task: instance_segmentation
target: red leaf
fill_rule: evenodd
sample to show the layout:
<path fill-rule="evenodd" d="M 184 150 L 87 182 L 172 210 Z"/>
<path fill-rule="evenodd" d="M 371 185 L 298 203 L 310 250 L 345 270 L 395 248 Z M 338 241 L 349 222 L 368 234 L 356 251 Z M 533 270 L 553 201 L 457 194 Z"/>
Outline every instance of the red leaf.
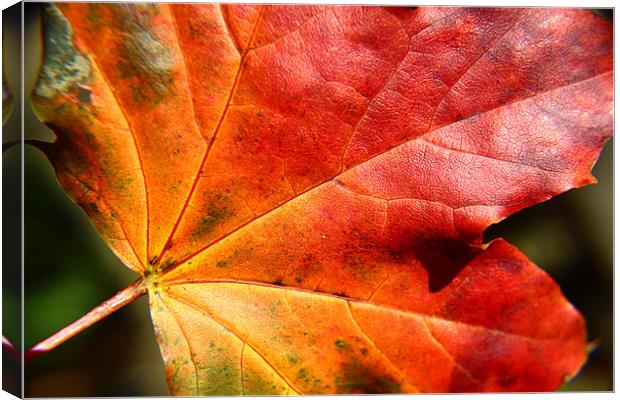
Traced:
<path fill-rule="evenodd" d="M 561 294 L 556 284 L 502 239 L 482 245 L 483 229 L 520 209 L 595 180 L 589 172 L 613 126 L 611 25 L 588 11 L 565 9 L 420 8 L 99 4 L 63 3 L 48 16 L 46 58 L 33 101 L 42 119 L 56 130 L 58 141 L 46 151 L 65 190 L 86 210 L 96 228 L 127 266 L 143 276 L 172 394 L 358 393 L 476 391 L 539 391 L 555 389 L 585 361 L 584 321 Z"/>

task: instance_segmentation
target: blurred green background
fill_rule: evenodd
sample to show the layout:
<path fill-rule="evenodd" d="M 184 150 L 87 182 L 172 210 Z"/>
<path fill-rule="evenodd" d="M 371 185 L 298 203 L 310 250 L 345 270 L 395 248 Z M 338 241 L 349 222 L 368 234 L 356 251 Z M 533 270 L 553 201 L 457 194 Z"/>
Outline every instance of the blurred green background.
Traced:
<path fill-rule="evenodd" d="M 3 217 L 2 238 L 2 291 L 3 295 L 2 312 L 2 334 L 9 339 L 17 349 L 21 349 L 21 309 L 20 305 L 21 293 L 21 267 L 20 256 L 21 221 L 14 217 L 20 215 L 20 207 L 21 195 L 20 182 L 15 179 L 19 177 L 19 170 L 3 168 L 3 194 L 2 213 Z M 19 82 L 21 78 L 21 67 L 15 61 L 19 60 L 21 51 L 21 42 L 15 39 L 16 27 L 7 23 L 20 14 L 20 5 L 15 5 L 8 9 L 3 11 L 3 26 L 10 25 L 12 40 L 5 40 L 3 44 L 3 60 L 11 60 L 10 64 L 5 62 L 3 70 L 3 75 L 9 74 L 12 78 L 12 83 Z M 11 352 L 3 348 L 2 355 L 2 389 L 16 396 L 21 396 L 21 365 Z M 6 112 L 10 115 L 12 109 L 15 115 L 2 127 L 6 138 L 15 139 L 20 130 L 19 106 L 21 98 L 18 87 L 12 87 L 13 107 Z M 12 152 L 13 163 L 19 163 L 19 155 L 17 150 Z M 7 117 L 3 106 L 3 120 Z M 7 137 L 7 132 L 12 132 L 12 137 Z"/>
<path fill-rule="evenodd" d="M 586 317 L 590 340 L 598 342 L 587 364 L 575 379 L 563 386 L 561 390 L 580 391 L 612 391 L 613 331 L 613 143 L 609 142 L 593 172 L 600 184 L 564 194 L 550 201 L 523 211 L 490 228 L 485 235 L 485 241 L 501 236 L 518 247 L 558 282 L 566 296 Z M 137 276 L 122 265 L 96 233 L 84 213 L 62 191 L 47 160 L 38 150 L 26 145 L 25 162 L 25 347 L 29 348 L 76 319 L 133 281 Z M 146 298 L 141 298 L 32 363 L 25 369 L 25 395 L 29 397 L 167 395 L 163 366 L 148 313 Z M 34 85 L 41 59 L 40 3 L 25 3 L 25 89 L 28 94 Z M 53 141 L 54 134 L 40 123 L 27 103 L 25 109 L 25 137 Z M 19 13 L 13 18 L 4 18 L 4 55 L 19 35 Z M 18 59 L 5 56 L 7 79 L 13 90 L 19 87 Z M 18 147 L 4 153 L 3 166 L 6 171 L 19 171 Z M 18 139 L 17 123 L 9 120 L 3 141 Z M 4 193 L 19 183 L 17 173 L 5 178 Z M 19 212 L 4 214 L 4 224 L 19 224 Z M 5 290 L 3 300 L 5 305 L 12 304 Z"/>

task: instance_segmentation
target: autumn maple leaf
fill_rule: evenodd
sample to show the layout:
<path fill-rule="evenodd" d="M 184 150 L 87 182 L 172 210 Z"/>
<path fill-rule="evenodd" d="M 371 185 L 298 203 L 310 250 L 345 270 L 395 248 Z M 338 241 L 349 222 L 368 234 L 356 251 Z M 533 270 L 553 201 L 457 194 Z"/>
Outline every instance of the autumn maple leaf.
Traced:
<path fill-rule="evenodd" d="M 127 267 L 141 275 L 136 282 L 80 320 L 29 351 L 29 358 L 49 349 L 144 293 L 148 293 L 151 315 L 165 364 L 170 392 L 177 395 L 487 391 L 542 391 L 556 389 L 586 361 L 584 321 L 549 277 L 503 239 L 482 243 L 483 229 L 519 210 L 595 180 L 589 172 L 612 128 L 612 39 L 610 23 L 583 9 L 499 9 L 233 5 L 99 4 L 64 3 L 49 7 L 45 20 L 45 58 L 32 101 L 40 118 L 58 134 L 56 142 L 39 146 L 51 160 L 63 189 L 86 211 L 96 229 Z"/>

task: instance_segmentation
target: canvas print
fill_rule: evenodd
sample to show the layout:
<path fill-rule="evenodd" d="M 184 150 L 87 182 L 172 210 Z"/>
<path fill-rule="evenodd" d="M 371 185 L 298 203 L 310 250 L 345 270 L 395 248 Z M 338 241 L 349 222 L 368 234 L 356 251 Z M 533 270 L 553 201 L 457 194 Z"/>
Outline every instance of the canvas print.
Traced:
<path fill-rule="evenodd" d="M 592 256 L 592 244 L 578 232 L 600 232 L 600 243 L 611 243 L 611 228 L 593 218 L 563 194 L 610 176 L 610 160 L 591 173 L 613 131 L 613 16 L 610 10 L 539 8 L 129 3 L 66 2 L 24 5 L 25 76 L 23 140 L 5 141 L 4 167 L 24 174 L 24 209 L 24 238 L 24 396 L 99 396 L 167 395 L 178 396 L 518 392 L 569 390 L 611 390 L 611 246 Z M 596 212 L 612 195 L 570 192 Z M 3 84 L 3 121 L 9 119 L 17 87 Z M 21 355 L 21 348 L 6 334 L 5 354 Z"/>

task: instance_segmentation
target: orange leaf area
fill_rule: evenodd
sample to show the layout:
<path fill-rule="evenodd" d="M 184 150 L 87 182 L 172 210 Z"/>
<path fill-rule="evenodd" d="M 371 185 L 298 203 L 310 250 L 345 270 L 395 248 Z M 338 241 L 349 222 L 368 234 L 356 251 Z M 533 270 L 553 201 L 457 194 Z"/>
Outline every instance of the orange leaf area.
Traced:
<path fill-rule="evenodd" d="M 586 359 L 584 320 L 563 296 L 555 282 L 503 239 L 482 244 L 483 229 L 511 214 L 570 189 L 594 182 L 590 170 L 613 128 L 612 25 L 587 10 L 557 9 L 427 8 L 307 6 L 60 3 L 47 10 L 44 64 L 32 99 L 38 114 L 59 136 L 45 150 L 65 191 L 86 211 L 98 232 L 128 267 L 145 277 L 154 326 L 165 363 L 170 392 L 179 395 L 538 391 L 552 390 L 577 372 Z"/>

